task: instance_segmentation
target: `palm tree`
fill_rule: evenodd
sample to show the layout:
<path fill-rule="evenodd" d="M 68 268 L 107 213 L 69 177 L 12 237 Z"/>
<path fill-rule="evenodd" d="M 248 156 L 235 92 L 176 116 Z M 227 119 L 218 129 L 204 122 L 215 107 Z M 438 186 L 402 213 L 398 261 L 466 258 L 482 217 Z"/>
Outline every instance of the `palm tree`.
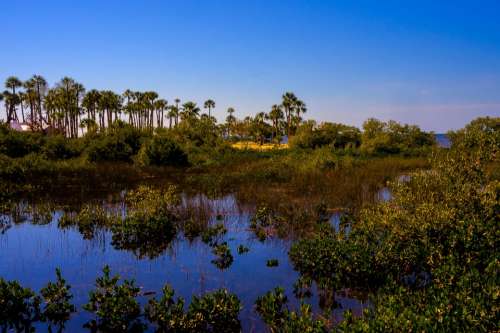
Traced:
<path fill-rule="evenodd" d="M 179 115 L 180 111 L 179 104 L 181 101 L 179 98 L 175 98 L 174 103 L 175 101 L 175 106 L 177 111 L 176 114 L 175 123 L 176 127 L 178 125 Z"/>
<path fill-rule="evenodd" d="M 131 99 L 132 101 L 134 97 L 134 93 L 129 89 L 128 89 L 123 93 L 123 97 L 126 99 L 127 103 L 124 109 L 125 113 L 129 114 L 128 115 L 128 120 L 130 125 L 133 125 L 132 110 Z"/>
<path fill-rule="evenodd" d="M 98 124 L 96 122 L 96 116 L 98 109 L 98 104 L 100 97 L 100 92 L 95 89 L 91 89 L 93 90 L 88 91 L 84 97 L 82 101 L 82 106 L 87 112 L 87 118 L 88 120 L 92 120 L 94 124 Z M 87 126 L 87 130 L 89 133 L 90 129 L 90 122 L 84 122 Z"/>
<path fill-rule="evenodd" d="M 207 100 L 206 100 L 204 104 L 204 108 L 207 109 L 208 107 L 209 112 L 208 114 L 210 118 L 211 116 L 211 109 L 214 108 L 215 108 L 215 101 L 211 100 L 213 99 L 209 99 Z"/>
<path fill-rule="evenodd" d="M 155 107 L 157 115 L 157 126 L 161 128 L 163 128 L 164 120 L 164 110 L 168 108 L 168 104 L 167 100 L 164 99 L 160 99 L 155 102 Z"/>
<path fill-rule="evenodd" d="M 233 114 L 235 111 L 236 110 L 232 107 L 229 107 L 227 110 L 228 115 L 226 119 L 227 126 L 228 130 L 228 136 L 232 135 L 231 134 L 231 130 L 233 125 L 236 120 L 236 119 L 233 115 Z"/>
<path fill-rule="evenodd" d="M 9 102 L 9 108 L 7 116 L 7 123 L 10 123 L 10 121 L 15 119 L 16 120 L 18 119 L 16 109 L 16 105 L 20 103 L 20 99 L 18 95 L 16 93 L 16 88 L 22 87 L 22 83 L 17 77 L 13 76 L 7 78 L 5 82 L 5 86 L 7 89 L 11 89 L 11 92 L 12 91 L 10 96 L 8 96 Z"/>
<path fill-rule="evenodd" d="M 289 138 L 290 134 L 291 120 L 293 109 L 294 111 L 296 100 L 297 102 L 297 98 L 294 93 L 290 92 L 286 92 L 282 97 L 282 105 L 284 109 L 287 122 L 287 135 Z"/>
<path fill-rule="evenodd" d="M 169 125 L 169 129 L 173 128 L 172 127 L 172 120 L 177 118 L 178 116 L 179 111 L 177 106 L 175 105 L 170 105 L 168 108 Z"/>
<path fill-rule="evenodd" d="M 272 140 L 276 137 L 278 136 L 278 129 L 279 121 L 283 119 L 284 116 L 281 105 L 275 105 L 277 104 L 273 105 L 269 114 L 269 118 L 272 121 L 273 125 Z"/>
<path fill-rule="evenodd" d="M 182 107 L 183 109 L 183 115 L 184 119 L 191 119 L 197 117 L 200 111 L 200 110 L 194 102 L 189 101 L 185 103 L 184 103 Z"/>
<path fill-rule="evenodd" d="M 296 118 L 298 122 L 298 123 L 294 125 L 298 126 L 302 119 L 301 116 L 301 114 L 303 114 L 307 112 L 307 108 L 305 103 L 302 100 L 298 99 L 297 99 L 295 103 L 295 106 Z"/>

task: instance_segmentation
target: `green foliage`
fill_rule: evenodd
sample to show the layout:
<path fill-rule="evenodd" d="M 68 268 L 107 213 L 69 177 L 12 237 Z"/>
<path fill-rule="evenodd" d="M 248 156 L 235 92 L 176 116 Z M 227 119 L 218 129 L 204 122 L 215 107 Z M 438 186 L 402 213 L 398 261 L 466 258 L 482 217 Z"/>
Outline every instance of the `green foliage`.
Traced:
<path fill-rule="evenodd" d="M 111 277 L 109 266 L 105 266 L 103 270 L 103 276 L 96 279 L 96 289 L 89 293 L 89 302 L 82 307 L 96 316 L 96 320 L 86 323 L 88 327 L 105 331 L 118 332 L 141 332 L 145 329 L 145 325 L 140 321 L 141 312 L 141 308 L 136 298 L 141 290 L 135 286 L 134 281 L 125 280 L 119 285 L 120 278 L 118 275 Z"/>
<path fill-rule="evenodd" d="M 168 332 L 191 333 L 203 332 L 210 333 L 232 333 L 241 331 L 241 326 L 238 316 L 241 309 L 241 304 L 236 296 L 227 292 L 227 290 L 218 290 L 212 293 L 205 294 L 202 298 L 195 296 L 194 295 L 186 313 L 184 310 L 184 300 L 181 298 L 174 300 L 175 291 L 167 284 L 163 289 L 163 294 L 159 301 L 154 299 L 149 301 L 145 311 L 147 318 L 158 326 L 157 332 Z"/>
<path fill-rule="evenodd" d="M 361 150 L 365 153 L 371 155 L 382 155 L 402 153 L 405 154 L 417 154 L 435 145 L 435 139 L 433 133 L 428 133 L 421 131 L 419 127 L 414 125 L 402 125 L 394 121 L 384 122 L 371 118 L 364 122 L 363 127 L 363 133 L 361 139 Z"/>
<path fill-rule="evenodd" d="M 68 139 L 61 135 L 57 135 L 53 136 L 47 136 L 45 144 L 42 148 L 42 152 L 47 159 L 54 160 L 67 159 L 74 158 L 80 156 L 83 150 L 82 144 L 80 139 Z"/>
<path fill-rule="evenodd" d="M 282 288 L 278 287 L 273 291 L 268 292 L 263 296 L 259 297 L 256 302 L 256 310 L 265 322 L 272 333 L 290 333 L 299 332 L 322 333 L 326 333 L 327 331 L 326 325 L 322 321 L 313 319 L 312 312 L 310 305 L 304 304 L 301 305 L 300 312 L 290 311 L 287 306 L 288 300 Z"/>
<path fill-rule="evenodd" d="M 165 135 L 157 135 L 145 143 L 139 155 L 140 162 L 145 165 L 164 166 L 186 166 L 188 163 L 188 159 L 187 155 L 177 142 L 172 139 L 172 137 Z"/>
<path fill-rule="evenodd" d="M 111 161 L 112 162 L 128 162 L 132 161 L 132 156 L 137 154 L 141 146 L 142 142 L 143 133 L 129 125 L 119 122 L 117 122 L 103 133 L 95 134 L 96 133 L 91 133 L 85 138 L 88 143 L 87 152 L 89 160 L 93 162 Z"/>
<path fill-rule="evenodd" d="M 241 324 L 238 318 L 239 313 L 241 309 L 241 304 L 238 298 L 224 289 L 206 294 L 201 298 L 194 296 L 189 306 L 187 316 L 188 326 L 192 332 L 226 333 L 241 332 Z"/>
<path fill-rule="evenodd" d="M 163 294 L 159 300 L 154 299 L 150 299 L 145 309 L 146 318 L 151 322 L 156 324 L 158 328 L 157 332 L 181 332 L 186 331 L 186 316 L 184 312 L 184 301 L 181 297 L 174 301 L 175 292 L 170 285 L 166 284 L 163 288 Z"/>
<path fill-rule="evenodd" d="M 76 226 L 78 230 L 83 236 L 84 239 L 93 239 L 95 235 L 100 229 L 107 228 L 114 224 L 117 220 L 113 217 L 108 215 L 101 205 L 85 205 L 78 213 L 66 212 L 62 215 L 58 222 L 59 228 L 66 228 Z"/>
<path fill-rule="evenodd" d="M 42 313 L 43 319 L 54 325 L 58 326 L 62 329 L 65 323 L 76 310 L 75 306 L 69 302 L 73 297 L 70 291 L 70 287 L 62 277 L 60 269 L 56 269 L 57 282 L 49 282 L 45 287 L 41 289 L 40 293 L 43 298 L 44 308 Z"/>
<path fill-rule="evenodd" d="M 151 216 L 146 219 L 138 219 L 136 214 L 131 214 L 134 216 L 127 216 L 122 222 L 114 224 L 111 229 L 113 233 L 112 238 L 112 244 L 116 249 L 125 250 L 130 250 L 139 258 L 147 257 L 151 259 L 158 257 L 170 247 L 176 234 L 175 221 L 168 216 L 162 215 L 155 215 Z"/>
<path fill-rule="evenodd" d="M 498 224 L 500 213 L 500 182 L 490 177 L 487 168 L 493 163 L 498 163 L 499 145 L 492 144 L 498 134 L 487 127 L 472 124 L 461 136 L 466 140 L 471 137 L 474 144 L 454 142 L 454 148 L 434 158 L 432 170 L 414 172 L 406 181 L 396 181 L 391 184 L 392 196 L 390 201 L 363 209 L 357 218 L 351 220 L 348 231 L 320 235 L 315 238 L 298 242 L 290 249 L 290 258 L 306 282 L 315 281 L 322 287 L 338 290 L 342 288 L 373 288 L 373 306 L 363 318 L 355 319 L 348 315 L 338 330 L 367 332 L 380 331 L 398 332 L 405 331 L 476 331 L 485 332 L 497 329 L 499 311 L 498 302 L 499 243 Z"/>
<path fill-rule="evenodd" d="M 18 332 L 30 332 L 32 329 L 32 324 L 40 319 L 40 299 L 30 288 L 24 288 L 16 281 L 6 281 L 0 277 L 0 329 L 5 332 L 9 329 L 14 329 Z"/>
<path fill-rule="evenodd" d="M 447 134 L 452 144 L 452 148 L 466 150 L 480 150 L 480 155 L 483 158 L 489 159 L 496 151 L 500 145 L 500 117 L 494 118 L 487 117 L 483 118 L 478 118 L 474 120 L 462 129 L 454 132 L 450 132 Z"/>
<path fill-rule="evenodd" d="M 214 245 L 212 251 L 212 252 L 217 258 L 210 261 L 220 269 L 223 270 L 229 268 L 232 264 L 234 260 L 229 247 L 226 242 L 222 242 L 224 243 Z"/>
<path fill-rule="evenodd" d="M 31 153 L 37 153 L 41 150 L 45 140 L 43 135 L 39 133 L 21 132 L 9 129 L 5 126 L 0 126 L 0 153 L 13 158 L 17 158 L 25 156 Z"/>
<path fill-rule="evenodd" d="M 217 223 L 216 225 L 210 226 L 203 231 L 201 235 L 202 241 L 207 244 L 211 246 L 215 246 L 220 240 L 222 236 L 224 236 L 227 232 L 227 230 L 225 226 L 221 223 Z"/>
<path fill-rule="evenodd" d="M 312 120 L 301 125 L 297 130 L 296 135 L 291 138 L 289 144 L 290 142 L 291 147 L 302 148 L 317 148 L 325 146 L 328 146 L 335 149 L 342 149 L 359 147 L 361 140 L 361 134 L 360 130 L 354 127 L 341 124 L 325 122 L 317 126 Z"/>

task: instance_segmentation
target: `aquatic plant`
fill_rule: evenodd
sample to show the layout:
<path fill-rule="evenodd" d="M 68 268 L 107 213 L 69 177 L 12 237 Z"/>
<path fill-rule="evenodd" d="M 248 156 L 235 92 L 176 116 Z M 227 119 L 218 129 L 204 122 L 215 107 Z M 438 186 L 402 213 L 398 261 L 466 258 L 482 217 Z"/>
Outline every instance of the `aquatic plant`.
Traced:
<path fill-rule="evenodd" d="M 89 292 L 89 302 L 82 307 L 93 314 L 97 317 L 85 325 L 92 329 L 97 329 L 105 331 L 122 332 L 141 332 L 145 329 L 145 325 L 141 322 L 140 317 L 142 313 L 141 308 L 136 298 L 139 294 L 140 290 L 135 284 L 133 280 L 125 280 L 119 285 L 120 275 L 111 276 L 109 266 L 103 267 L 103 276 L 96 279 L 96 289 Z"/>
<path fill-rule="evenodd" d="M 222 223 L 218 223 L 205 229 L 202 233 L 201 236 L 202 241 L 212 247 L 217 245 L 221 238 L 223 236 L 227 233 L 227 229 L 226 228 Z"/>
<path fill-rule="evenodd" d="M 225 333 L 241 332 L 241 324 L 238 318 L 239 313 L 242 307 L 240 302 L 236 295 L 229 293 L 226 289 L 221 289 L 214 292 L 205 294 L 202 298 L 194 296 L 189 306 L 187 314 L 187 321 L 190 332 Z"/>
<path fill-rule="evenodd" d="M 247 253 L 251 250 L 249 248 L 243 245 L 239 245 L 237 249 L 238 254 L 242 255 L 243 254 Z"/>
<path fill-rule="evenodd" d="M 217 258 L 212 260 L 211 262 L 220 269 L 223 270 L 229 268 L 232 264 L 234 260 L 229 247 L 226 242 L 222 242 L 224 243 L 214 245 L 212 251 L 213 254 L 217 256 Z"/>
<path fill-rule="evenodd" d="M 359 332 L 376 331 L 398 332 L 403 331 L 473 331 L 486 332 L 496 330 L 498 319 L 498 281 L 499 263 L 497 254 L 499 246 L 498 233 L 498 218 L 500 210 L 500 184 L 487 169 L 498 163 L 499 147 L 497 139 L 485 138 L 489 135 L 498 136 L 496 131 L 480 126 L 469 128 L 473 133 L 464 136 L 485 139 L 473 140 L 473 146 L 454 143 L 452 149 L 437 156 L 433 162 L 433 170 L 414 172 L 406 182 L 396 181 L 390 185 L 393 196 L 391 200 L 362 210 L 350 223 L 351 232 L 321 236 L 295 244 L 290 251 L 292 261 L 301 274 L 334 290 L 346 286 L 361 287 L 366 286 L 372 289 L 372 306 L 361 319 L 348 314 L 338 328 L 339 331 Z"/>
<path fill-rule="evenodd" d="M 76 214 L 73 212 L 65 212 L 60 218 L 57 225 L 61 228 L 66 228 L 76 226 L 78 230 L 83 236 L 84 239 L 93 239 L 97 231 L 104 228 L 108 228 L 116 222 L 116 217 L 107 214 L 107 213 L 101 205 L 94 205 L 88 204 L 83 207 Z"/>
<path fill-rule="evenodd" d="M 138 220 L 136 213 L 126 217 L 123 222 L 117 223 L 112 226 L 112 245 L 117 249 L 132 251 L 138 258 L 142 258 L 147 257 L 151 259 L 158 257 L 170 247 L 176 235 L 176 230 L 174 221 L 163 215 L 152 216 L 145 220 Z"/>
<path fill-rule="evenodd" d="M 40 319 L 41 314 L 40 311 L 40 299 L 33 290 L 21 286 L 18 281 L 6 281 L 2 278 L 0 278 L 0 329 L 4 332 L 11 329 L 14 329 L 18 332 L 30 332 L 32 329 L 32 324 Z"/>
<path fill-rule="evenodd" d="M 238 318 L 241 307 L 240 302 L 236 296 L 223 289 L 210 293 L 205 294 L 201 297 L 193 296 L 187 311 L 184 311 L 184 299 L 180 298 L 174 299 L 175 292 L 169 285 L 165 285 L 163 289 L 163 294 L 159 301 L 155 299 L 150 300 L 145 310 L 147 318 L 152 322 L 157 325 L 157 332 L 170 332 L 193 333 L 197 332 L 216 333 L 232 333 L 241 331 L 241 324 Z"/>
<path fill-rule="evenodd" d="M 270 259 L 266 261 L 266 266 L 269 267 L 275 267 L 279 266 L 279 262 L 278 259 Z"/>
<path fill-rule="evenodd" d="M 70 317 L 72 313 L 76 312 L 76 307 L 70 302 L 73 297 L 70 291 L 71 288 L 62 277 L 60 269 L 56 268 L 56 275 L 57 279 L 55 283 L 49 282 L 45 287 L 41 289 L 40 293 L 43 299 L 43 303 L 44 305 L 42 313 L 42 317 L 44 321 L 48 321 L 50 326 L 54 325 L 59 327 L 59 331 L 62 331 L 66 322 Z"/>
<path fill-rule="evenodd" d="M 272 333 L 285 332 L 300 332 L 323 333 L 328 332 L 326 325 L 323 321 L 313 319 L 312 312 L 310 305 L 306 304 L 301 304 L 300 312 L 290 311 L 287 306 L 288 300 L 282 287 L 278 287 L 273 290 L 260 297 L 256 301 L 256 310 Z"/>
<path fill-rule="evenodd" d="M 175 292 L 170 285 L 166 284 L 162 290 L 162 295 L 159 300 L 153 299 L 149 300 L 149 301 L 145 308 L 145 312 L 146 318 L 157 326 L 157 332 L 183 332 L 186 328 L 186 316 L 184 312 L 184 299 L 180 298 L 174 301 Z"/>

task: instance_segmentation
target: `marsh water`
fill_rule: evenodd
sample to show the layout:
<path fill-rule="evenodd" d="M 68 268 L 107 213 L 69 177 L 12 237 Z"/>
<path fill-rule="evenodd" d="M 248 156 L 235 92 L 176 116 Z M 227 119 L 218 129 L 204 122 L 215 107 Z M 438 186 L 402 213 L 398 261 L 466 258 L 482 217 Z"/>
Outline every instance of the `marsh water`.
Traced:
<path fill-rule="evenodd" d="M 291 234 L 269 237 L 263 241 L 259 240 L 248 226 L 256 208 L 256 204 L 240 201 L 234 193 L 215 198 L 209 198 L 201 194 L 183 194 L 183 203 L 203 207 L 209 223 L 223 222 L 228 231 L 224 236 L 235 259 L 231 266 L 222 270 L 218 268 L 211 262 L 214 257 L 210 247 L 198 238 L 190 239 L 179 233 L 162 249 L 152 253 L 136 248 L 117 248 L 110 230 L 98 230 L 89 237 L 76 228 L 60 228 L 58 222 L 68 205 L 64 199 L 40 199 L 36 202 L 20 201 L 19 207 L 38 206 L 51 206 L 49 218 L 42 222 L 29 213 L 22 217 L 3 216 L 0 231 L 0 277 L 9 280 L 17 280 L 24 286 L 39 291 L 47 282 L 55 280 L 55 269 L 60 268 L 64 277 L 72 287 L 73 301 L 78 309 L 66 326 L 68 332 L 87 331 L 82 326 L 93 317 L 81 308 L 88 300 L 88 294 L 105 265 L 109 265 L 113 274 L 118 274 L 123 278 L 134 279 L 141 290 L 140 303 L 145 304 L 150 297 L 159 297 L 164 283 L 169 283 L 178 295 L 189 301 L 193 295 L 200 295 L 221 288 L 226 288 L 237 295 L 243 306 L 240 316 L 244 332 L 259 332 L 265 329 L 253 306 L 257 298 L 278 286 L 284 287 L 292 308 L 301 303 L 293 294 L 293 285 L 299 276 L 289 260 L 288 253 L 294 238 Z M 319 291 L 313 290 L 312 296 L 302 300 L 312 305 L 315 312 L 329 316 L 333 321 L 342 319 L 342 312 L 349 308 L 358 316 L 369 303 L 363 296 L 355 295 L 346 289 L 329 296 Z M 99 204 L 109 210 L 123 210 L 123 203 L 116 199 L 122 197 L 125 191 L 121 190 L 113 195 L 98 193 L 92 196 L 75 200 L 83 204 L 87 201 Z M 391 196 L 385 188 L 373 194 L 380 200 L 386 200 Z M 341 213 L 331 212 L 329 218 L 331 224 L 338 225 Z M 267 267 L 266 262 L 270 259 L 278 259 L 278 267 Z M 250 252 L 239 255 L 237 249 L 241 245 L 248 247 Z M 336 305 L 333 309 L 324 305 L 331 303 L 332 296 Z M 44 324 L 36 324 L 39 331 L 46 331 Z"/>

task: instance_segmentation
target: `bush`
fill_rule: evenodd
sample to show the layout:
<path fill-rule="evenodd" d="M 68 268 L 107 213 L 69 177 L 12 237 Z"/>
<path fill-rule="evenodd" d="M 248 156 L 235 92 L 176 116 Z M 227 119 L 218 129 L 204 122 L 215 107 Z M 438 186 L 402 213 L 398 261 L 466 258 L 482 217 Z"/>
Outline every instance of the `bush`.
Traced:
<path fill-rule="evenodd" d="M 361 139 L 361 150 L 365 153 L 371 155 L 382 155 L 403 153 L 408 154 L 418 154 L 424 147 L 431 147 L 435 145 L 435 138 L 433 133 L 427 133 L 422 131 L 418 126 L 402 125 L 394 121 L 384 122 L 374 119 L 369 119 L 363 123 L 363 133 Z"/>
<path fill-rule="evenodd" d="M 303 303 L 299 312 L 291 311 L 287 308 L 288 299 L 284 294 L 284 290 L 278 287 L 273 291 L 269 292 L 263 296 L 259 297 L 256 302 L 256 309 L 269 328 L 271 332 L 300 332 L 321 333 L 325 333 L 328 331 L 326 326 L 322 321 L 313 319 L 311 306 Z"/>
<path fill-rule="evenodd" d="M 40 292 L 43 298 L 45 305 L 43 311 L 43 318 L 51 324 L 59 326 L 61 330 L 64 328 L 64 323 L 69 319 L 70 315 L 76 311 L 75 306 L 69 302 L 73 297 L 70 292 L 70 287 L 62 277 L 59 269 L 56 269 L 57 280 L 55 283 L 49 282 Z"/>
<path fill-rule="evenodd" d="M 0 129 L 0 154 L 3 154 L 13 158 L 23 157 L 24 156 L 31 153 L 38 153 L 41 151 L 44 144 L 44 136 L 38 133 L 24 132 L 14 131 L 2 126 Z"/>
<path fill-rule="evenodd" d="M 97 319 L 86 324 L 89 328 L 103 331 L 118 332 L 125 332 L 129 331 L 136 332 L 141 332 L 145 329 L 145 325 L 140 321 L 141 312 L 141 308 L 136 298 L 141 290 L 135 286 L 134 281 L 124 280 L 122 284 L 118 284 L 120 279 L 119 275 L 111 277 L 109 266 L 105 266 L 103 270 L 104 275 L 96 280 L 96 289 L 89 294 L 90 299 L 88 303 L 84 305 L 84 309 L 95 314 Z"/>
<path fill-rule="evenodd" d="M 160 135 L 152 138 L 152 139 L 145 143 L 139 157 L 141 163 L 145 165 L 164 166 L 186 166 L 188 163 L 187 155 L 184 151 L 171 137 L 164 135 Z"/>
<path fill-rule="evenodd" d="M 80 144 L 80 139 L 68 139 L 61 135 L 55 135 L 57 136 L 47 137 L 46 142 L 42 149 L 42 153 L 49 159 L 57 160 L 60 159 L 68 159 L 76 157 L 80 155 L 83 149 Z"/>
<path fill-rule="evenodd" d="M 117 122 L 103 133 L 99 134 L 89 134 L 85 139 L 88 145 L 87 152 L 90 161 L 97 162 L 103 161 L 122 162 L 128 162 L 132 161 L 132 156 L 137 154 L 141 146 L 143 136 L 142 132 L 128 125 L 121 122 Z"/>
<path fill-rule="evenodd" d="M 6 281 L 0 278 L 0 327 L 2 331 L 6 331 L 10 329 L 14 329 L 18 332 L 26 331 L 27 332 L 31 331 L 32 325 L 35 322 L 40 319 L 40 299 L 30 288 L 24 288 L 16 281 Z"/>
<path fill-rule="evenodd" d="M 361 132 L 355 127 L 334 123 L 325 122 L 318 126 L 313 122 L 310 121 L 305 123 L 298 128 L 296 135 L 290 139 L 290 143 L 291 147 L 302 148 L 317 148 L 325 146 L 330 146 L 331 148 L 338 149 L 355 148 L 360 145 L 361 137 Z"/>
<path fill-rule="evenodd" d="M 160 300 L 151 299 L 146 307 L 146 316 L 152 322 L 158 325 L 158 332 L 170 332 L 193 333 L 197 332 L 216 333 L 232 333 L 241 331 L 241 324 L 238 318 L 239 313 L 241 309 L 241 304 L 236 296 L 223 289 L 210 293 L 206 294 L 202 297 L 193 296 L 192 300 L 186 313 L 184 310 L 184 301 L 181 297 L 174 301 L 174 290 L 167 284 L 163 289 L 163 294 Z"/>

